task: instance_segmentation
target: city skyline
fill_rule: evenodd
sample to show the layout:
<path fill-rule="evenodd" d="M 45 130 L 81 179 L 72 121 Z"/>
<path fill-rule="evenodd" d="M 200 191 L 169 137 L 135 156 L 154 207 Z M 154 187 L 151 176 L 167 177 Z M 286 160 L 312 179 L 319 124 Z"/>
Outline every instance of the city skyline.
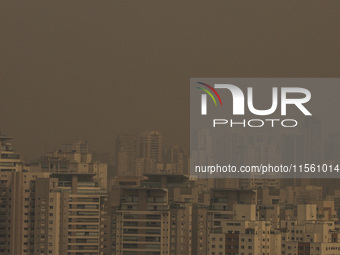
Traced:
<path fill-rule="evenodd" d="M 338 216 L 340 212 L 340 190 L 336 179 L 321 183 L 304 180 L 298 185 L 294 182 L 281 183 L 274 180 L 260 182 L 260 180 L 192 179 L 182 173 L 147 172 L 139 176 L 118 176 L 108 177 L 108 165 L 97 162 L 89 151 L 87 144 L 80 141 L 64 145 L 58 150 L 48 153 L 37 162 L 27 165 L 21 164 L 20 157 L 13 149 L 10 143 L 11 137 L 1 136 L 0 175 L 0 251 L 4 254 L 49 254 L 136 255 L 187 254 L 214 255 L 246 254 L 297 254 L 330 255 L 339 250 L 340 228 Z M 152 144 L 157 146 L 159 139 L 150 140 L 150 135 L 160 136 L 158 132 L 145 132 L 140 135 L 142 148 L 147 148 Z M 159 153 L 141 153 L 148 158 Z M 172 155 L 175 150 L 165 157 L 175 159 Z M 118 145 L 122 145 L 120 136 Z"/>
<path fill-rule="evenodd" d="M 340 166 L 339 76 L 340 56 L 339 1 L 221 1 L 209 2 L 187 1 L 67 1 L 43 2 L 34 0 L 25 2 L 3 1 L 0 5 L 0 255 L 336 255 L 340 254 L 340 184 L 337 171 L 332 171 L 334 179 L 322 174 L 319 178 L 294 178 L 308 175 L 280 178 L 271 174 L 268 178 L 257 178 L 257 174 L 241 175 L 248 178 L 206 178 L 193 175 L 189 168 L 212 163 L 246 165 L 251 169 L 269 163 L 295 165 L 319 163 L 328 166 Z M 252 127 L 249 132 L 237 127 L 224 134 L 207 129 L 190 121 L 193 108 L 202 122 L 215 115 L 225 120 L 254 119 L 247 114 L 262 113 L 278 98 L 274 113 L 260 117 L 296 118 L 299 122 L 298 128 L 281 133 L 267 125 L 259 129 Z M 303 87 L 310 91 L 311 99 L 306 108 L 312 115 L 304 119 L 292 112 L 282 96 L 283 87 Z M 237 86 L 254 109 L 246 107 L 243 115 L 232 116 L 235 96 L 216 87 L 216 91 L 200 89 L 216 86 L 216 80 Z M 271 96 L 272 87 L 280 88 L 280 94 Z M 241 77 L 244 84 L 235 84 Z M 283 84 L 279 78 L 289 78 Z M 190 86 L 194 89 L 194 98 L 190 92 Z"/>

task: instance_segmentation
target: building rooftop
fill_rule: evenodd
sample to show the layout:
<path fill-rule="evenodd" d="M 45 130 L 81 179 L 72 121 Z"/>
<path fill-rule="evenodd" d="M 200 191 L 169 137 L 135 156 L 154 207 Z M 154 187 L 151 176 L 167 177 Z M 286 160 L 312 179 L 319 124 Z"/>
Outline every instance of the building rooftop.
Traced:
<path fill-rule="evenodd" d="M 152 190 L 165 191 L 166 193 L 167 189 L 166 188 L 154 187 L 122 187 L 123 190 Z"/>
<path fill-rule="evenodd" d="M 189 180 L 189 176 L 182 174 L 150 174 L 146 173 L 148 174 L 144 174 L 144 176 L 148 177 L 148 181 L 152 182 L 154 181 L 156 182 L 160 182 L 163 178 L 167 178 L 166 179 L 168 183 L 173 183 L 173 182 L 177 183 L 181 182 L 185 182 Z"/>
<path fill-rule="evenodd" d="M 62 176 L 74 176 L 87 177 L 85 176 L 89 177 L 92 177 L 96 175 L 96 173 L 76 173 L 72 172 L 72 173 L 67 172 L 65 173 L 51 173 L 50 177 L 54 178 L 52 177 L 56 177 L 55 178 Z"/>
<path fill-rule="evenodd" d="M 251 192 L 256 193 L 256 190 L 251 189 L 237 188 L 211 188 L 212 191 L 229 191 L 244 192 Z"/>

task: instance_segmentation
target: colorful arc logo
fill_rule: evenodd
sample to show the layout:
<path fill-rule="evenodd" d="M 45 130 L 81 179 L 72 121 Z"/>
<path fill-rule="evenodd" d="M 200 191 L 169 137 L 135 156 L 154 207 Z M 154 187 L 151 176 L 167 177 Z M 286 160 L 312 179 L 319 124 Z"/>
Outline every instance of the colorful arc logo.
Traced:
<path fill-rule="evenodd" d="M 220 97 L 216 90 L 211 86 L 205 83 L 199 82 L 197 82 L 197 83 L 202 85 L 211 90 L 217 97 L 222 107 L 222 102 Z M 201 113 L 202 115 L 206 115 L 207 111 L 206 103 L 207 105 L 206 98 L 206 94 L 203 94 L 202 97 L 202 104 Z M 216 101 L 214 97 L 210 91 L 204 88 L 198 87 L 196 88 L 199 89 L 205 92 L 211 97 L 214 102 L 215 106 L 217 106 L 217 105 Z"/>
<path fill-rule="evenodd" d="M 205 83 L 199 82 L 197 82 L 197 83 L 202 85 L 210 89 L 217 97 L 218 98 L 221 105 L 222 107 L 222 102 L 220 97 L 216 90 L 211 86 Z M 206 89 L 200 87 L 196 87 L 199 89 L 204 91 L 205 92 L 213 99 L 215 106 L 217 106 L 216 100 L 215 99 L 213 95 Z"/>

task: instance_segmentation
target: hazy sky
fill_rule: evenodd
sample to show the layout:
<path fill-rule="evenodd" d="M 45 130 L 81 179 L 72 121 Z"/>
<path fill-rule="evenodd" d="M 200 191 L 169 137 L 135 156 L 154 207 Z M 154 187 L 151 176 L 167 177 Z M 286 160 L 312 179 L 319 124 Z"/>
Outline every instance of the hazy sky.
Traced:
<path fill-rule="evenodd" d="M 295 1 L 271 1 L 207 1 L 203 4 L 196 1 L 59 1 L 54 2 L 32 1 L 17 3 L 1 1 L 0 9 L 0 131 L 15 138 L 16 147 L 29 159 L 42 155 L 46 149 L 51 150 L 60 144 L 76 139 L 87 139 L 93 148 L 103 150 L 114 146 L 114 139 L 118 133 L 134 133 L 146 130 L 158 130 L 162 132 L 167 144 L 189 145 L 189 77 L 340 77 L 339 1 Z"/>

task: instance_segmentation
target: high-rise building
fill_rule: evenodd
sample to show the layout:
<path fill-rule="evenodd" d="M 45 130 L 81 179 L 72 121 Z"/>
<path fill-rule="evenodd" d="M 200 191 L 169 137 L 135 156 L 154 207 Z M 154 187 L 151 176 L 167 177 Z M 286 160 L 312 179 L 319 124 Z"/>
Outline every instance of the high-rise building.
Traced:
<path fill-rule="evenodd" d="M 212 137 L 207 129 L 201 129 L 194 132 L 191 135 L 191 140 L 192 142 L 190 155 L 191 159 L 191 164 L 198 165 L 208 165 L 213 162 L 214 154 L 213 150 L 214 146 Z M 217 153 L 221 150 L 217 151 L 215 152 Z"/>
<path fill-rule="evenodd" d="M 155 188 L 132 187 L 128 188 L 124 188 L 114 191 L 119 197 L 121 199 L 112 204 L 115 208 L 114 215 L 115 213 L 115 228 L 113 231 L 113 235 L 115 235 L 115 244 L 113 254 L 120 255 L 128 254 L 133 255 L 154 255 L 169 254 L 170 228 L 170 214 L 167 190 L 162 188 Z"/>
<path fill-rule="evenodd" d="M 145 132 L 139 135 L 137 141 L 137 157 L 140 158 L 144 158 L 148 159 L 153 160 L 156 162 L 162 162 L 163 139 L 161 133 L 156 131 L 148 131 L 150 132 Z"/>
<path fill-rule="evenodd" d="M 108 183 L 107 176 L 107 164 L 95 161 L 92 160 L 92 154 L 88 150 L 88 143 L 81 141 L 77 141 L 71 144 L 67 144 L 63 145 L 63 148 L 52 152 L 48 153 L 37 162 L 31 163 L 30 166 L 32 172 L 41 172 L 58 173 L 94 173 L 94 181 L 98 182 L 98 186 L 107 188 Z"/>
<path fill-rule="evenodd" d="M 108 244 L 108 233 L 107 196 L 107 190 L 95 184 L 93 180 L 95 174 L 83 173 L 54 173 L 48 178 L 38 178 L 36 182 L 35 202 L 34 245 L 35 254 L 54 254 L 85 255 L 89 254 L 96 255 L 102 255 L 107 254 Z"/>
<path fill-rule="evenodd" d="M 116 165 L 118 176 L 132 176 L 136 175 L 136 137 L 133 135 L 124 134 L 118 136 L 116 142 Z"/>
<path fill-rule="evenodd" d="M 128 181 L 129 182 L 120 181 L 113 188 L 109 197 L 109 205 L 111 217 L 112 254 L 133 254 L 154 255 L 169 254 L 174 255 L 181 254 L 183 255 L 192 254 L 192 221 L 193 205 L 191 196 L 192 184 L 185 175 L 149 174 L 146 179 L 139 182 L 132 186 L 127 184 L 131 184 L 134 182 Z"/>
<path fill-rule="evenodd" d="M 14 168 L 20 164 L 20 156 L 12 151 L 7 137 L 3 137 L 1 154 L 8 155 L 5 162 L 13 162 L 12 170 L 0 171 L 0 254 L 12 255 L 23 254 L 95 254 L 102 255 L 106 254 L 108 237 L 107 226 L 107 191 L 106 166 L 96 162 L 92 162 L 91 155 L 87 149 L 87 145 L 83 143 L 75 143 L 55 152 L 48 154 L 38 162 L 29 166 L 29 170 Z"/>
<path fill-rule="evenodd" d="M 22 171 L 24 167 L 24 165 L 22 161 L 19 153 L 14 152 L 13 145 L 9 142 L 14 138 L 3 135 L 0 132 L 0 172 L 15 172 Z"/>
<path fill-rule="evenodd" d="M 164 163 L 163 163 L 165 166 L 168 165 L 170 166 L 170 173 L 175 174 L 189 174 L 189 154 L 182 148 L 177 145 L 173 146 L 164 148 L 163 155 L 163 159 Z"/>
<path fill-rule="evenodd" d="M 137 157 L 136 161 L 137 173 L 156 173 L 156 163 L 162 162 L 163 140 L 162 136 L 160 132 L 154 131 L 148 131 L 150 132 L 145 132 L 139 135 L 137 139 Z"/>
<path fill-rule="evenodd" d="M 36 254 L 34 250 L 34 229 L 35 231 L 34 223 L 36 219 L 35 214 L 35 193 L 36 195 L 35 183 L 36 179 L 44 177 L 48 178 L 49 174 L 41 172 L 37 173 L 23 172 L 1 172 L 0 175 L 0 254 L 5 255 L 30 254 L 31 255 Z"/>
<path fill-rule="evenodd" d="M 281 254 L 281 236 L 279 231 L 273 231 L 273 227 L 267 219 L 263 220 L 259 220 L 256 207 L 257 199 L 257 192 L 252 190 L 226 189 L 212 189 L 210 208 L 207 212 L 207 229 L 206 233 L 207 237 L 206 254 L 212 255 L 213 254 Z"/>

